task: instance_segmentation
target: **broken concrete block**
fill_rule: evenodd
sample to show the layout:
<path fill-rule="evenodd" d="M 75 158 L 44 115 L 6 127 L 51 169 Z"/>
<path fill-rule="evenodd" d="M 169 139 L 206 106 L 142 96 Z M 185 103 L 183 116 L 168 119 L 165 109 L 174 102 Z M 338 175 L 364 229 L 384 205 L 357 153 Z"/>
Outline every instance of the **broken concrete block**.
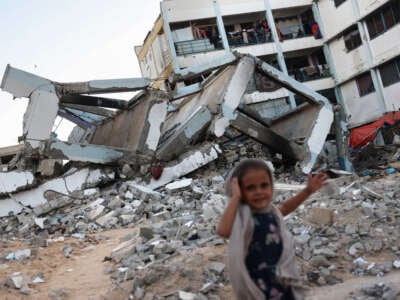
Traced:
<path fill-rule="evenodd" d="M 222 152 L 218 144 L 206 144 L 197 150 L 191 151 L 182 156 L 177 162 L 173 162 L 168 166 L 165 167 L 161 176 L 158 180 L 152 179 L 148 187 L 154 189 L 160 187 L 197 169 L 211 162 L 218 158 L 219 153 L 223 153 Z"/>
<path fill-rule="evenodd" d="M 0 184 L 0 194 L 5 194 L 12 193 L 24 188 L 28 187 L 34 183 L 34 176 L 31 172 L 27 171 L 23 172 L 19 171 L 12 171 L 8 172 L 0 172 L 0 182 L 3 184 Z"/>
<path fill-rule="evenodd" d="M 6 279 L 5 285 L 10 287 L 12 288 L 19 289 L 28 284 L 31 282 L 29 277 L 19 272 L 16 272 L 14 273 Z"/>
<path fill-rule="evenodd" d="M 310 222 L 320 225 L 332 225 L 334 221 L 334 210 L 330 208 L 316 207 L 315 207 L 311 209 L 310 218 L 309 217 Z"/>
<path fill-rule="evenodd" d="M 132 181 L 127 183 L 129 187 L 129 188 L 135 196 L 137 198 L 144 201 L 157 201 L 161 200 L 162 196 L 160 193 L 156 192 L 149 188 L 135 183 L 136 182 Z"/>
<path fill-rule="evenodd" d="M 168 211 L 164 211 L 157 213 L 151 216 L 151 219 L 153 223 L 156 223 L 167 220 L 171 218 L 171 213 Z"/>
<path fill-rule="evenodd" d="M 154 236 L 153 230 L 149 227 L 145 227 L 141 226 L 139 230 L 139 236 L 140 236 L 147 239 L 148 240 L 152 239 Z"/>
<path fill-rule="evenodd" d="M 178 293 L 179 297 L 180 300 L 195 300 L 197 299 L 197 295 L 192 293 L 183 291 L 179 291 Z"/>
<path fill-rule="evenodd" d="M 131 239 L 129 240 L 124 242 L 119 245 L 111 251 L 111 257 L 114 261 L 118 262 L 128 253 L 135 247 L 137 243 L 136 239 Z"/>
<path fill-rule="evenodd" d="M 46 218 L 35 218 L 34 220 L 36 225 L 40 227 L 42 229 L 44 229 L 44 222 L 48 219 Z"/>
<path fill-rule="evenodd" d="M 123 202 L 119 196 L 117 196 L 111 200 L 108 205 L 108 209 L 109 208 L 112 210 L 114 210 L 121 207 L 123 204 Z"/>
<path fill-rule="evenodd" d="M 88 214 L 88 216 L 89 220 L 93 221 L 94 220 L 101 215 L 105 208 L 103 205 L 95 205 L 92 209 Z"/>
<path fill-rule="evenodd" d="M 73 202 L 73 197 L 70 201 L 55 205 L 47 206 L 48 202 L 45 196 L 47 191 L 52 191 L 52 192 L 66 195 L 72 192 L 95 186 L 101 182 L 105 182 L 114 178 L 114 172 L 109 172 L 101 170 L 91 170 L 87 168 L 77 171 L 75 170 L 70 172 L 62 177 L 51 180 L 48 181 L 34 189 L 14 194 L 12 200 L 6 199 L 0 201 L 0 217 L 7 216 L 10 211 L 14 212 L 15 214 L 20 212 L 23 207 L 22 205 L 35 208 L 38 206 L 45 205 L 40 209 L 34 214 L 39 215 L 49 212 L 51 210 Z"/>
<path fill-rule="evenodd" d="M 193 181 L 190 177 L 189 179 L 184 179 L 170 183 L 165 186 L 166 190 L 171 193 L 175 192 L 179 192 L 185 190 L 190 189 L 191 186 Z"/>
<path fill-rule="evenodd" d="M 41 161 L 40 159 L 39 165 L 37 171 L 38 172 L 43 176 L 53 176 L 60 173 L 62 168 L 62 161 L 54 159 L 42 159 Z"/>
<path fill-rule="evenodd" d="M 108 226 L 112 226 L 118 223 L 118 218 L 114 217 L 114 211 L 112 211 L 107 214 L 97 219 L 96 218 L 96 223 L 101 226 L 103 227 Z"/>
<path fill-rule="evenodd" d="M 83 191 L 84 196 L 88 196 L 86 197 L 96 194 L 98 190 L 96 189 L 98 188 L 89 188 L 91 189 L 87 189 L 83 190 Z"/>
<path fill-rule="evenodd" d="M 218 262 L 213 262 L 209 264 L 208 263 L 207 268 L 210 270 L 218 274 L 220 274 L 224 271 L 225 267 L 225 264 Z"/>
<path fill-rule="evenodd" d="M 31 249 L 22 249 L 24 250 L 19 250 L 15 251 L 14 256 L 15 260 L 16 260 L 20 261 L 30 257 L 31 255 Z"/>
<path fill-rule="evenodd" d="M 125 199 L 131 200 L 135 197 L 134 196 L 132 192 L 128 190 L 124 195 Z"/>
<path fill-rule="evenodd" d="M 133 222 L 135 218 L 135 216 L 131 215 L 122 215 L 118 217 L 120 218 L 119 219 L 122 225 L 127 225 Z"/>

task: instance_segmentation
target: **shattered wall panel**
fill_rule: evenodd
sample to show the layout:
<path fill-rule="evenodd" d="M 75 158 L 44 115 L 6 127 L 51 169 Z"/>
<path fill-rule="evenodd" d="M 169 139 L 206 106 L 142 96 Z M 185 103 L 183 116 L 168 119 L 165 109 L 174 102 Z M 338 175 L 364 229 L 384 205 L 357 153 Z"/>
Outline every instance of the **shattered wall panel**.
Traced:
<path fill-rule="evenodd" d="M 159 139 L 161 135 L 160 130 L 161 125 L 165 118 L 167 107 L 167 96 L 163 93 L 158 93 L 150 92 L 141 99 L 131 108 L 118 114 L 115 118 L 108 121 L 98 127 L 91 142 L 93 144 L 124 148 L 134 151 L 144 152 L 149 151 L 154 151 Z"/>
<path fill-rule="evenodd" d="M 282 136 L 290 140 L 294 141 L 298 141 L 305 140 L 309 135 L 313 128 L 315 120 L 315 116 L 322 107 L 315 105 L 307 105 L 299 107 L 295 111 L 290 112 L 276 120 L 271 123 L 271 129 Z"/>
<path fill-rule="evenodd" d="M 33 184 L 34 180 L 34 176 L 32 172 L 26 171 L 11 171 L 9 172 L 0 172 L 0 195 L 2 194 L 6 194 L 14 192 L 21 188 L 23 188 Z"/>

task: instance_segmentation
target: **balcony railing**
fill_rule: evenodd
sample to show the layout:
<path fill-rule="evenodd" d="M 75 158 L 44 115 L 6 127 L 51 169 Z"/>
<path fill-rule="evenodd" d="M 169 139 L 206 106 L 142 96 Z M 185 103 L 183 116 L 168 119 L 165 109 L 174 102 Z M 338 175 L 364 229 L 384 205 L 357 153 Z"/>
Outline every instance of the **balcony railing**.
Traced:
<path fill-rule="evenodd" d="M 260 30 L 259 30 L 250 29 L 241 31 L 233 32 L 227 32 L 228 42 L 230 46 L 231 47 L 235 47 L 252 45 L 256 44 L 267 43 L 272 42 L 272 37 L 271 33 L 266 31 Z"/>
<path fill-rule="evenodd" d="M 307 24 L 292 24 L 294 25 L 279 26 L 280 35 L 283 40 L 300 38 L 310 36 L 312 36 L 311 29 Z"/>
<path fill-rule="evenodd" d="M 300 82 L 304 82 L 329 77 L 331 76 L 329 69 L 329 66 L 326 64 L 322 64 L 324 65 L 311 66 L 295 69 L 290 69 L 289 65 L 288 68 L 289 72 L 288 70 L 289 75 L 296 79 L 296 80 Z"/>
<path fill-rule="evenodd" d="M 206 52 L 223 49 L 222 43 L 219 41 L 215 41 L 212 44 L 208 38 L 203 38 L 205 39 L 199 39 L 184 41 L 175 42 L 175 46 L 178 57 L 180 55 L 184 55 L 196 53 Z"/>
<path fill-rule="evenodd" d="M 253 28 L 234 32 L 227 32 L 227 37 L 229 45 L 231 48 L 272 42 L 272 35 L 269 29 L 256 29 Z M 175 42 L 175 46 L 177 55 L 184 55 L 203 52 L 206 52 L 223 49 L 221 38 L 216 37 L 213 39 L 206 38 L 184 41 Z M 311 36 L 311 28 L 306 24 L 293 24 L 295 25 L 280 26 L 279 28 L 278 35 L 281 41 Z M 318 33 L 314 35 L 319 38 Z"/>

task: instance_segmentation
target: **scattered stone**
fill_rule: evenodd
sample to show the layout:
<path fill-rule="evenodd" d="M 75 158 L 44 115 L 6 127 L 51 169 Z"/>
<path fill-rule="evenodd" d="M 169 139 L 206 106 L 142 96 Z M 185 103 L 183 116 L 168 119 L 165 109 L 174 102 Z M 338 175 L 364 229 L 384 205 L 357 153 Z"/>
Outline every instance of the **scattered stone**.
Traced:
<path fill-rule="evenodd" d="M 220 274 L 224 271 L 225 267 L 225 264 L 218 262 L 213 262 L 209 264 L 208 264 L 207 268 L 212 271 L 218 274 Z"/>
<path fill-rule="evenodd" d="M 30 257 L 31 255 L 31 249 L 22 249 L 24 250 L 19 250 L 15 251 L 14 255 L 14 259 L 20 261 Z"/>
<path fill-rule="evenodd" d="M 320 225 L 327 225 L 331 226 L 333 224 L 334 220 L 334 210 L 330 208 L 316 207 L 315 207 L 311 209 L 310 220 L 310 222 Z"/>
<path fill-rule="evenodd" d="M 67 299 L 68 295 L 69 294 L 67 289 L 63 288 L 55 290 L 51 290 L 48 294 L 51 300 L 62 300 Z"/>

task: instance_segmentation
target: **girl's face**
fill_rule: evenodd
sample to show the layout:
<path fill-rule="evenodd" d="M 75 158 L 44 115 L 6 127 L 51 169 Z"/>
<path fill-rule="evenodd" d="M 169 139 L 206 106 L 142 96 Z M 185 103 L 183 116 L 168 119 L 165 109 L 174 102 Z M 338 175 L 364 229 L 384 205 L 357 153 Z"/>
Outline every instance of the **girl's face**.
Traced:
<path fill-rule="evenodd" d="M 260 169 L 251 169 L 242 177 L 240 186 L 243 200 L 251 207 L 255 209 L 262 209 L 267 207 L 271 202 L 273 193 L 271 180 L 269 175 L 266 170 Z"/>

